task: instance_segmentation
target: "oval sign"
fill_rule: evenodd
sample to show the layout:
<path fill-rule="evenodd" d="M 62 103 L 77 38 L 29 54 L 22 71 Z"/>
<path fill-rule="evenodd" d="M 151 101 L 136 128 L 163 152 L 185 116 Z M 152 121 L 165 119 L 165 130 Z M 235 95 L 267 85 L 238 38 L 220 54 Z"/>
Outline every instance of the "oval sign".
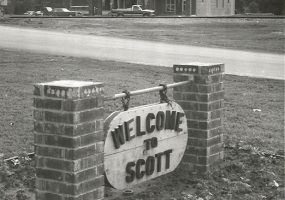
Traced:
<path fill-rule="evenodd" d="M 105 133 L 107 134 L 104 149 L 104 167 L 107 179 L 112 186 L 117 189 L 124 189 L 134 185 L 157 177 L 173 171 L 178 165 L 182 158 L 187 145 L 188 134 L 187 133 L 187 121 L 183 109 L 177 103 L 173 102 L 171 106 L 166 103 L 147 105 L 133 108 L 127 111 L 121 112 L 113 112 L 105 121 Z"/>

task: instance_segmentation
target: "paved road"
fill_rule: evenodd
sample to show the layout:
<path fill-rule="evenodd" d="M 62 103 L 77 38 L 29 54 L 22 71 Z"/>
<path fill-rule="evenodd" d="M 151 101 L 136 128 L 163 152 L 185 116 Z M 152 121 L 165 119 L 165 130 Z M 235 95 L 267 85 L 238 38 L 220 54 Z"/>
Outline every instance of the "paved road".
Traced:
<path fill-rule="evenodd" d="M 40 30 L 0 26 L 0 47 L 24 50 L 50 54 L 92 58 L 104 60 L 111 60 L 154 65 L 170 67 L 175 64 L 194 62 L 219 63 L 225 63 L 226 67 L 226 73 L 230 74 L 279 79 L 285 79 L 284 72 L 284 55 L 280 54 L 260 53 L 212 48 L 196 47 L 192 46 L 168 44 L 153 42 L 97 36 L 71 34 Z"/>

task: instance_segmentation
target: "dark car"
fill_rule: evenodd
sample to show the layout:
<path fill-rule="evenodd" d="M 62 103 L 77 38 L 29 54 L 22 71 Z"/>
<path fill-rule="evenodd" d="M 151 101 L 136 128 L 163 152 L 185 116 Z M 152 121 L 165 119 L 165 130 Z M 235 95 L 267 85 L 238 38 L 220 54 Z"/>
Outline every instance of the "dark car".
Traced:
<path fill-rule="evenodd" d="M 66 8 L 54 8 L 52 11 L 52 16 L 81 16 L 82 14 L 81 12 L 75 11 L 71 11 Z"/>
<path fill-rule="evenodd" d="M 50 7 L 44 7 L 40 10 L 42 10 L 44 16 L 51 16 L 53 12 L 53 9 Z"/>
<path fill-rule="evenodd" d="M 68 9 L 70 9 L 70 11 L 83 13 L 81 14 L 84 16 L 89 15 L 89 6 L 72 6 Z"/>
<path fill-rule="evenodd" d="M 34 16 L 35 15 L 35 11 L 27 11 L 23 14 L 29 16 Z"/>

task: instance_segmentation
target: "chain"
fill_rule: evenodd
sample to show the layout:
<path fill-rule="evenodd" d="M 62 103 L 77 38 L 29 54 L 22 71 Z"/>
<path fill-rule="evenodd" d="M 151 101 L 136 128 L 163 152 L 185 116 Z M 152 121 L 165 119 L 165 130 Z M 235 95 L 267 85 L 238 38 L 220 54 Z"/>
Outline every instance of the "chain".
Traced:
<path fill-rule="evenodd" d="M 163 89 L 159 91 L 160 99 L 160 103 L 166 103 L 172 107 L 171 101 L 167 96 L 167 85 L 165 84 L 160 84 L 158 85 L 163 87 Z"/>
<path fill-rule="evenodd" d="M 130 92 L 126 90 L 125 90 L 121 92 L 126 94 L 126 95 L 124 98 L 123 96 L 121 100 L 124 111 L 127 111 L 129 108 L 130 94 Z"/>

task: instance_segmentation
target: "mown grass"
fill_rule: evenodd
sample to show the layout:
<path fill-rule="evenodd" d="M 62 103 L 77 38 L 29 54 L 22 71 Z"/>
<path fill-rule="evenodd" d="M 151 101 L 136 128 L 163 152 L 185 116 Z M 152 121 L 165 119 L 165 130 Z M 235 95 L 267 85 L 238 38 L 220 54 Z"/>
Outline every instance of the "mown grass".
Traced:
<path fill-rule="evenodd" d="M 76 33 L 107 36 L 146 40 L 178 44 L 192 45 L 197 46 L 215 47 L 232 49 L 278 53 L 284 53 L 284 43 L 285 39 L 284 24 L 284 19 L 256 19 L 236 18 L 232 19 L 220 18 L 211 19 L 191 18 L 103 18 L 97 18 L 57 19 L 24 18 L 22 19 L 7 19 L 0 22 L 2 24 L 13 25 L 25 27 L 37 28 Z"/>
<path fill-rule="evenodd" d="M 125 63 L 78 58 L 37 54 L 26 52 L 7 50 L 0 50 L 0 51 L 0 67 L 1 71 L 0 78 L 0 106 L 2 111 L 0 114 L 0 152 L 4 153 L 6 157 L 14 155 L 24 151 L 33 152 L 33 134 L 32 97 L 33 83 L 65 79 L 80 80 L 93 80 L 105 83 L 106 96 L 121 92 L 125 89 L 132 90 L 155 86 L 161 83 L 172 83 L 172 69 L 168 68 Z M 231 145 L 252 146 L 264 151 L 268 151 L 272 152 L 283 151 L 284 143 L 284 81 L 278 80 L 261 79 L 245 77 L 226 75 L 224 83 L 226 92 L 225 99 L 225 115 L 224 119 L 225 143 Z M 135 106 L 159 101 L 159 95 L 156 93 L 149 95 L 145 95 L 131 99 L 131 106 Z M 121 105 L 120 101 L 106 103 L 106 114 L 110 113 L 116 109 L 121 109 Z M 254 109 L 260 109 L 261 111 L 254 112 Z M 172 95 L 169 91 L 170 99 Z"/>
<path fill-rule="evenodd" d="M 236 149 L 225 149 L 225 160 L 213 168 L 210 173 L 201 176 L 179 168 L 170 174 L 133 187 L 134 195 L 127 197 L 119 191 L 106 188 L 106 199 L 115 200 L 133 200 L 140 199 L 144 200 L 171 199 L 183 200 L 213 199 L 225 200 L 232 199 L 248 199 L 252 200 L 269 199 L 281 199 L 285 196 L 284 183 L 284 160 L 258 153 L 261 151 L 266 151 L 282 153 L 284 144 L 284 81 L 278 80 L 263 79 L 226 75 L 224 83 L 226 92 L 225 97 L 225 107 L 224 126 L 225 144 L 230 145 L 236 145 Z M 125 63 L 59 56 L 55 56 L 0 49 L 0 56 L 0 105 L 2 112 L 0 112 L 0 151 L 7 157 L 20 154 L 24 151 L 33 152 L 33 134 L 32 97 L 33 83 L 64 79 L 83 80 L 91 80 L 105 83 L 106 95 L 111 95 L 125 89 L 132 90 L 155 86 L 161 83 L 172 83 L 172 68 L 138 65 Z M 13 175 L 3 169 L 0 174 L 6 177 L 4 182 L 0 183 L 0 198 L 35 200 L 34 189 L 35 180 L 33 163 L 26 163 L 11 171 Z M 135 106 L 159 101 L 159 96 L 156 92 L 131 99 L 131 106 Z M 116 109 L 121 109 L 120 101 L 105 103 L 106 116 Z M 247 151 L 240 151 L 239 146 L 246 147 Z M 255 113 L 253 109 L 261 109 Z M 171 90 L 168 97 L 172 97 Z"/>

